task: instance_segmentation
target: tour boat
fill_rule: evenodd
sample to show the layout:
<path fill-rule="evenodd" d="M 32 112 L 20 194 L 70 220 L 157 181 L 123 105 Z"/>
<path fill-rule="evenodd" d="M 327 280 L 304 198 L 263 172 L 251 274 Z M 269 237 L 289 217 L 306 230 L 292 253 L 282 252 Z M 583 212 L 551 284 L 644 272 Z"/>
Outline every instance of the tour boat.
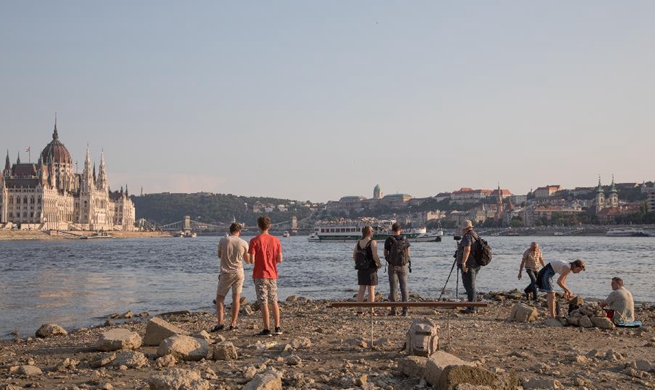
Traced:
<path fill-rule="evenodd" d="M 308 237 L 308 241 L 313 242 L 342 241 L 354 241 L 361 238 L 362 228 L 367 224 L 338 224 L 322 225 L 316 226 L 314 230 Z M 426 228 L 413 228 L 411 229 L 403 229 L 402 234 L 410 241 L 432 241 L 437 242 L 442 241 L 438 231 L 428 233 Z M 380 241 L 385 239 L 394 233 L 390 229 L 377 225 L 372 225 L 373 231 L 373 239 Z"/>
<path fill-rule="evenodd" d="M 613 228 L 606 231 L 606 236 L 611 237 L 647 237 L 650 236 L 641 229 L 629 228 Z"/>

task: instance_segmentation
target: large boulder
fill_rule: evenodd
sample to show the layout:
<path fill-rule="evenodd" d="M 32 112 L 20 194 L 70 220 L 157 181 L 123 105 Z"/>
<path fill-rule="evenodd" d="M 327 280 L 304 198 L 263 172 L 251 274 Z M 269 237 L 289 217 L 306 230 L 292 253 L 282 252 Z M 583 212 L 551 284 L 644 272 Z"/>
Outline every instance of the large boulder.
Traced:
<path fill-rule="evenodd" d="M 412 356 L 408 356 L 402 359 L 398 363 L 398 367 L 400 371 L 408 377 L 423 378 L 425 373 L 425 368 L 427 363 L 428 357 Z"/>
<path fill-rule="evenodd" d="M 614 324 L 609 318 L 605 317 L 591 317 L 590 319 L 593 325 L 598 328 L 603 329 L 608 329 L 606 330 L 614 329 L 615 325 Z"/>
<path fill-rule="evenodd" d="M 525 390 L 542 389 L 558 389 L 562 387 L 560 382 L 555 379 L 545 378 L 547 379 L 541 378 L 535 378 L 528 380 L 523 380 L 522 385 Z"/>
<path fill-rule="evenodd" d="M 500 376 L 482 368 L 474 366 L 463 366 L 448 366 L 443 371 L 436 386 L 437 389 L 448 390 L 454 390 L 459 389 L 462 385 L 467 384 L 476 386 L 489 387 L 496 390 L 505 390 L 516 389 L 519 385 L 519 379 L 514 375 Z"/>
<path fill-rule="evenodd" d="M 211 386 L 209 382 L 201 378 L 200 374 L 194 371 L 177 368 L 173 368 L 168 370 L 161 374 L 155 375 L 148 379 L 151 390 L 209 390 Z"/>
<path fill-rule="evenodd" d="M 425 378 L 432 386 L 436 387 L 444 369 L 450 366 L 475 366 L 474 363 L 465 361 L 455 356 L 444 351 L 437 351 L 428 358 L 425 367 Z"/>
<path fill-rule="evenodd" d="M 219 360 L 232 360 L 237 359 L 238 356 L 236 348 L 231 342 L 226 341 L 215 345 L 213 351 L 213 359 L 218 361 Z"/>
<path fill-rule="evenodd" d="M 257 375 L 250 381 L 244 386 L 242 390 L 282 390 L 282 373 L 279 372 L 273 369 L 269 369 L 269 370 Z"/>
<path fill-rule="evenodd" d="M 579 325 L 580 327 L 589 328 L 593 327 L 593 324 L 590 319 L 587 315 L 582 315 L 579 320 Z"/>
<path fill-rule="evenodd" d="M 62 327 L 57 324 L 50 323 L 44 324 L 36 331 L 36 337 L 42 338 L 46 338 L 55 336 L 60 335 L 67 335 L 67 331 Z"/>
<path fill-rule="evenodd" d="M 141 337 L 135 332 L 130 331 L 126 329 L 112 329 L 102 334 L 96 342 L 96 350 L 105 352 L 121 350 L 121 349 L 134 350 L 138 349 L 142 343 Z"/>
<path fill-rule="evenodd" d="M 147 357 L 143 353 L 136 351 L 124 351 L 117 353 L 115 359 L 109 364 L 113 367 L 119 367 L 124 366 L 130 368 L 139 368 L 149 366 L 149 362 Z"/>
<path fill-rule="evenodd" d="M 175 335 L 187 335 L 187 332 L 180 328 L 170 323 L 159 317 L 154 317 L 148 322 L 143 340 L 143 345 L 150 346 L 159 346 L 163 340 Z"/>
<path fill-rule="evenodd" d="M 198 361 L 207 357 L 209 349 L 208 343 L 204 340 L 182 335 L 176 335 L 163 340 L 157 351 L 158 356 L 163 356 L 169 354 L 173 355 L 177 360 L 192 361 Z"/>
<path fill-rule="evenodd" d="M 529 322 L 537 320 L 538 313 L 537 308 L 532 306 L 531 306 L 518 302 L 513 306 L 510 316 L 510 320 L 514 321 L 523 322 Z"/>
<path fill-rule="evenodd" d="M 42 370 L 39 368 L 35 366 L 31 365 L 21 365 L 18 370 L 18 374 L 28 376 L 28 377 L 33 376 L 38 376 L 43 374 Z"/>

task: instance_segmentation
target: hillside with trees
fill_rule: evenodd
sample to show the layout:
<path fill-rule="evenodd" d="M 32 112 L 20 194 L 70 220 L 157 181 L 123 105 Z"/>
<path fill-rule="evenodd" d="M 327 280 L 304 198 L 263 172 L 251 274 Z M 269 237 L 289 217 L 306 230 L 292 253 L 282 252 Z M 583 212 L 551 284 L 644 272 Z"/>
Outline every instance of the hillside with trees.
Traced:
<path fill-rule="evenodd" d="M 163 225 L 179 221 L 188 215 L 193 220 L 210 224 L 224 224 L 236 220 L 250 225 L 254 225 L 258 216 L 265 214 L 270 216 L 274 223 L 291 220 L 294 215 L 300 220 L 309 216 L 312 212 L 312 204 L 308 202 L 301 202 L 292 200 L 261 197 L 247 197 L 228 194 L 196 193 L 191 194 L 181 193 L 160 193 L 131 197 L 136 207 L 136 219 L 144 218 L 159 225 Z"/>

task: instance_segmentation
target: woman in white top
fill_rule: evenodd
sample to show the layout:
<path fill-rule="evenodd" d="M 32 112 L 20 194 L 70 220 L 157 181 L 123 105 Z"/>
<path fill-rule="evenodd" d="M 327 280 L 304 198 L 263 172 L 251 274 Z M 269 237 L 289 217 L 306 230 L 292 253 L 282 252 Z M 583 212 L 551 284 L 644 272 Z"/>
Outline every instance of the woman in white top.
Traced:
<path fill-rule="evenodd" d="M 566 285 L 566 280 L 569 274 L 572 273 L 576 274 L 585 270 L 585 264 L 579 259 L 569 263 L 559 260 L 551 261 L 543 268 L 539 272 L 537 279 L 539 290 L 547 293 L 548 313 L 551 318 L 556 318 L 555 303 L 555 292 L 553 288 L 552 279 L 555 274 L 560 275 L 556 283 L 564 290 L 564 299 L 567 300 L 573 298 L 573 293 Z"/>

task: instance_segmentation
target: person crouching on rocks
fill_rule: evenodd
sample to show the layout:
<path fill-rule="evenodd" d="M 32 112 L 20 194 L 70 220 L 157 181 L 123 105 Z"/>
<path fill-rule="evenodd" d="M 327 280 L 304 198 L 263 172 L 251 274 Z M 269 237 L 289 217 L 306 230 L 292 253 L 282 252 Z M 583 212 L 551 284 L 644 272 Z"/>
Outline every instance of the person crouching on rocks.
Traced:
<path fill-rule="evenodd" d="M 541 251 L 537 242 L 532 242 L 530 247 L 523 254 L 523 255 L 518 274 L 518 279 L 522 279 L 522 271 L 524 267 L 531 281 L 529 285 L 524 290 L 524 291 L 529 302 L 530 299 L 530 292 L 532 292 L 532 299 L 536 301 L 538 297 L 537 294 L 537 276 L 540 266 L 543 267 L 545 266 Z"/>
<path fill-rule="evenodd" d="M 585 270 L 585 264 L 579 259 L 569 263 L 559 260 L 551 261 L 543 268 L 538 272 L 537 281 L 540 291 L 547 293 L 548 316 L 552 318 L 556 318 L 555 293 L 553 286 L 552 279 L 556 273 L 559 275 L 557 283 L 564 291 L 564 299 L 567 300 L 573 298 L 573 293 L 566 285 L 566 280 L 570 273 L 576 274 Z"/>
<path fill-rule="evenodd" d="M 375 287 L 378 283 L 378 277 L 377 272 L 381 265 L 377 252 L 378 249 L 376 240 L 372 240 L 373 234 L 373 230 L 371 226 L 366 226 L 362 228 L 362 238 L 358 240 L 353 252 L 353 259 L 356 263 L 357 257 L 357 252 L 360 250 L 365 250 L 367 254 L 367 259 L 371 262 L 369 268 L 357 270 L 357 274 L 359 289 L 357 296 L 357 302 L 363 302 L 363 298 L 366 291 L 368 290 L 368 302 L 375 302 Z M 358 314 L 362 314 L 362 310 L 358 310 Z M 370 312 L 373 312 L 372 307 Z"/>
<path fill-rule="evenodd" d="M 617 277 L 613 277 L 611 281 L 611 288 L 613 290 L 605 300 L 600 302 L 599 305 L 603 308 L 607 307 L 608 312 L 608 316 L 615 324 L 623 322 L 631 322 L 635 320 L 634 315 L 634 300 L 632 295 L 624 286 L 623 278 Z"/>

